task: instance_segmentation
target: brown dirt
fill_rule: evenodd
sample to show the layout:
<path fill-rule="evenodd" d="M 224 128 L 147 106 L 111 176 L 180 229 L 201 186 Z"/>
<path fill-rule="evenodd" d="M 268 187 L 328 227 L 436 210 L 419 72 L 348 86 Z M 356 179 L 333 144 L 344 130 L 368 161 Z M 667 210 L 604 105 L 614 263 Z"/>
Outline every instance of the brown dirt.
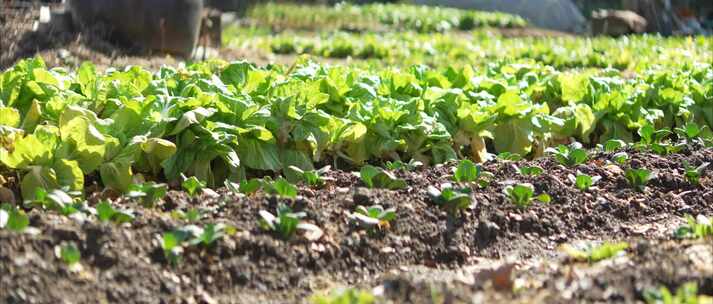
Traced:
<path fill-rule="evenodd" d="M 585 165 L 568 169 L 549 159 L 526 162 L 495 162 L 485 164 L 485 169 L 495 174 L 496 180 L 486 189 L 474 189 L 474 206 L 455 220 L 433 205 L 425 192 L 427 186 L 446 182 L 454 164 L 398 174 L 408 181 L 408 189 L 397 191 L 365 189 L 350 172 L 334 171 L 328 174 L 336 180 L 319 190 L 301 187 L 298 200 L 280 200 L 261 194 L 248 197 L 234 195 L 222 188 L 217 198 L 189 198 L 184 192 L 172 191 L 157 209 L 145 209 L 130 201 L 114 202 L 134 209 L 138 217 L 133 223 L 121 226 L 98 223 L 93 216 L 81 221 L 38 210 L 31 211 L 31 226 L 41 230 L 37 235 L 0 232 L 0 282 L 8 293 L 1 298 L 5 302 L 55 302 L 70 298 L 76 303 L 103 301 L 153 302 L 216 301 L 223 303 L 299 302 L 311 293 L 339 285 L 379 286 L 397 302 L 428 302 L 422 286 L 442 286 L 441 292 L 468 298 L 475 296 L 512 301 L 530 301 L 534 295 L 543 303 L 577 301 L 587 302 L 640 300 L 642 290 L 660 285 L 677 286 L 688 281 L 699 281 L 705 294 L 713 294 L 712 270 L 688 251 L 693 250 L 705 261 L 713 256 L 711 240 L 696 242 L 673 242 L 670 235 L 684 214 L 713 214 L 712 174 L 707 170 L 700 186 L 692 186 L 682 178 L 682 160 L 696 164 L 713 161 L 713 149 L 703 149 L 665 157 L 632 151 L 631 165 L 657 171 L 659 175 L 643 193 L 631 190 L 619 170 L 600 166 L 611 155 L 598 153 Z M 169 211 L 202 208 L 206 215 L 197 224 L 224 223 L 238 227 L 238 233 L 220 240 L 212 247 L 190 247 L 178 268 L 168 265 L 160 248 L 160 234 L 189 223 L 171 218 Z M 518 261 L 514 273 L 531 287 L 522 292 L 510 293 L 485 288 L 480 282 L 451 286 L 436 279 L 424 283 L 412 278 L 412 267 L 447 272 L 445 283 L 453 278 L 453 268 L 462 273 L 480 265 L 481 271 L 470 271 L 471 276 L 509 261 Z M 290 203 L 295 209 L 307 212 L 307 221 L 322 227 L 326 235 L 313 243 L 301 237 L 285 242 L 258 228 L 258 210 L 274 210 L 279 201 Z M 560 244 L 582 241 L 627 240 L 632 244 L 627 259 L 601 262 L 593 266 L 568 263 L 556 249 Z M 398 208 L 398 216 L 390 228 L 376 235 L 369 235 L 347 223 L 347 216 L 358 204 L 375 204 Z M 537 203 L 522 211 L 506 200 L 501 190 L 513 181 L 533 183 L 538 192 L 548 192 L 554 200 L 549 204 Z M 54 255 L 54 246 L 67 241 L 76 242 L 82 253 L 83 272 L 71 273 Z M 575 189 L 565 176 L 577 170 L 602 176 L 599 186 L 586 192 Z M 514 167 L 535 163 L 546 169 L 545 175 L 525 178 L 518 175 Z"/>

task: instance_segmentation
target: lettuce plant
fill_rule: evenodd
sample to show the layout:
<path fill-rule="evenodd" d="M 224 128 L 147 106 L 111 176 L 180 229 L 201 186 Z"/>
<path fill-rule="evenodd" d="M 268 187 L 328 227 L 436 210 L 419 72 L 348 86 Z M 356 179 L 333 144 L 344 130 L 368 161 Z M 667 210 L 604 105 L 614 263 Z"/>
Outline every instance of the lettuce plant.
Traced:
<path fill-rule="evenodd" d="M 548 203 L 552 200 L 549 195 L 545 193 L 535 196 L 535 190 L 533 185 L 528 183 L 519 184 L 508 186 L 503 190 L 508 199 L 519 208 L 525 208 L 531 205 L 533 200 L 538 200 L 544 203 Z"/>
<path fill-rule="evenodd" d="M 566 166 L 570 167 L 582 164 L 586 162 L 589 158 L 586 150 L 582 148 L 581 144 L 575 143 L 569 146 L 561 145 L 555 148 L 549 148 L 545 151 L 552 154 L 559 163 Z"/>
<path fill-rule="evenodd" d="M 684 175 L 687 181 L 692 184 L 695 185 L 700 185 L 700 178 L 702 175 L 704 171 L 704 170 L 711 164 L 707 162 L 702 164 L 697 167 L 690 166 L 689 162 L 684 162 L 684 167 L 685 171 Z"/>
<path fill-rule="evenodd" d="M 97 216 L 101 222 L 112 222 L 118 224 L 128 223 L 134 220 L 134 216 L 131 211 L 127 210 L 118 210 L 114 208 L 108 201 L 101 201 L 96 207 Z"/>
<path fill-rule="evenodd" d="M 376 228 L 389 227 L 389 223 L 396 218 L 396 209 L 394 208 L 384 209 L 384 207 L 380 205 L 375 205 L 370 207 L 358 206 L 355 212 L 349 215 L 350 219 L 357 225 L 366 229 L 372 234 Z"/>
<path fill-rule="evenodd" d="M 277 209 L 276 215 L 264 210 L 259 211 L 260 218 L 259 221 L 259 226 L 264 230 L 274 232 L 283 239 L 286 240 L 292 237 L 297 230 L 301 221 L 307 214 L 303 212 L 293 212 L 291 208 L 284 204 L 280 204 Z"/>
<path fill-rule="evenodd" d="M 23 232 L 29 225 L 29 218 L 24 211 L 17 208 L 8 204 L 2 204 L 0 207 L 0 229 L 5 228 L 17 232 Z"/>
<path fill-rule="evenodd" d="M 165 197 L 168 189 L 168 185 L 161 183 L 148 182 L 140 184 L 133 184 L 129 186 L 127 196 L 131 198 L 135 198 L 140 200 L 142 206 L 146 208 L 150 208 L 154 207 L 157 202 Z"/>
<path fill-rule="evenodd" d="M 601 180 L 601 176 L 592 176 L 579 172 L 575 175 L 568 175 L 568 179 L 581 191 L 586 191 Z"/>
<path fill-rule="evenodd" d="M 472 192 L 470 188 L 453 188 L 451 184 L 446 184 L 439 190 L 438 188 L 431 186 L 428 187 L 427 191 L 431 199 L 434 203 L 447 211 L 450 216 L 454 215 L 457 213 L 470 207 L 472 203 L 471 192 Z"/>
<path fill-rule="evenodd" d="M 713 224 L 709 218 L 703 215 L 699 215 L 695 218 L 689 215 L 686 215 L 686 223 L 677 228 L 674 233 L 674 236 L 679 239 L 684 239 L 691 238 L 695 239 L 700 238 L 709 238 L 713 237 Z"/>
<path fill-rule="evenodd" d="M 625 177 L 631 186 L 638 191 L 642 192 L 645 190 L 646 186 L 652 179 L 656 178 L 656 174 L 649 170 L 645 169 L 638 169 L 630 168 L 625 170 Z"/>
<path fill-rule="evenodd" d="M 518 168 L 519 175 L 520 174 L 524 176 L 538 176 L 544 173 L 544 169 L 538 166 L 523 166 Z"/>
<path fill-rule="evenodd" d="M 366 165 L 362 167 L 359 173 L 360 178 L 365 185 L 370 188 L 381 188 L 385 189 L 394 190 L 402 189 L 407 187 L 406 181 L 402 179 L 397 178 L 391 173 L 381 168 L 375 167 L 370 165 Z"/>

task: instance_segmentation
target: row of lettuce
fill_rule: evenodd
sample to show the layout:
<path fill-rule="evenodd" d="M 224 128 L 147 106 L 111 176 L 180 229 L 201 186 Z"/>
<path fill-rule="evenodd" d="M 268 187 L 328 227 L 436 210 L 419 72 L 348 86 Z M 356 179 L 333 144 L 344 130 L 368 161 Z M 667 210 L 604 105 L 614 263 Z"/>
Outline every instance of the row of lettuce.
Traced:
<path fill-rule="evenodd" d="M 506 64 L 476 71 L 469 67 L 436 70 L 417 65 L 405 70 L 364 70 L 347 67 L 332 67 L 306 62 L 291 67 L 273 66 L 258 68 L 247 62 L 205 62 L 178 69 L 165 67 L 153 73 L 136 66 L 99 74 L 89 62 L 73 73 L 60 68 L 47 69 L 41 59 L 26 59 L 0 75 L 0 176 L 17 176 L 24 199 L 34 199 L 36 188 L 82 191 L 88 179 L 99 180 L 107 187 L 123 192 L 137 179 L 178 181 L 182 174 L 195 177 L 213 187 L 227 180 L 239 182 L 247 177 L 288 173 L 290 165 L 307 171 L 326 164 L 352 167 L 392 160 L 417 160 L 429 165 L 466 157 L 482 162 L 494 153 L 508 152 L 533 157 L 541 156 L 546 148 L 574 140 L 591 145 L 613 139 L 631 142 L 638 139 L 637 131 L 643 127 L 659 129 L 681 127 L 692 122 L 707 127 L 701 135 L 710 137 L 713 124 L 713 70 L 710 65 L 691 66 L 680 70 L 653 69 L 631 79 L 612 69 L 595 72 L 559 72 L 547 66 Z"/>
<path fill-rule="evenodd" d="M 484 65 L 501 61 L 510 63 L 528 61 L 549 65 L 559 69 L 584 68 L 603 68 L 610 67 L 622 70 L 644 70 L 653 65 L 676 67 L 694 62 L 709 62 L 713 55 L 713 43 L 710 39 L 682 37 L 666 38 L 654 36 L 634 36 L 622 39 L 604 37 L 594 38 L 554 37 L 544 39 L 533 37 L 504 38 L 487 31 L 475 33 L 471 36 L 446 34 L 390 33 L 375 34 L 332 32 L 319 34 L 294 32 L 275 34 L 255 28 L 229 28 L 224 36 L 227 44 L 234 48 L 248 49 L 252 51 L 279 55 L 306 54 L 318 57 L 342 59 L 351 58 L 364 61 L 365 65 L 381 66 L 385 64 L 404 66 L 423 64 L 436 67 L 474 65 Z"/>
<path fill-rule="evenodd" d="M 257 24 L 271 27 L 276 30 L 290 29 L 309 30 L 339 29 L 353 31 L 412 31 L 424 33 L 445 32 L 455 30 L 465 31 L 483 27 L 504 27 L 509 28 L 526 26 L 527 22 L 522 17 L 496 12 L 487 12 L 438 7 L 432 7 L 402 4 L 377 4 L 355 5 L 344 3 L 333 6 L 309 6 L 283 3 L 279 4 L 270 2 L 257 5 L 249 11 L 247 17 Z"/>

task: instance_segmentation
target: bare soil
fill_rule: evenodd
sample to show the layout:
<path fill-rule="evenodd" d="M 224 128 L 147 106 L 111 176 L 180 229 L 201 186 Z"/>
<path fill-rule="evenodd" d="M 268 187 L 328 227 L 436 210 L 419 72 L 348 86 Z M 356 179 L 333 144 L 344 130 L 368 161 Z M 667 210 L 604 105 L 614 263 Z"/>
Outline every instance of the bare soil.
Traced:
<path fill-rule="evenodd" d="M 74 303 L 116 302 L 299 303 L 311 294 L 342 285 L 374 289 L 395 302 L 434 303 L 434 295 L 460 303 L 478 299 L 485 301 L 543 303 L 590 302 L 639 302 L 645 290 L 662 286 L 674 288 L 691 281 L 699 283 L 701 293 L 713 295 L 713 240 L 674 241 L 671 234 L 686 214 L 713 214 L 713 173 L 706 171 L 699 187 L 691 185 L 683 178 L 683 160 L 696 164 L 713 161 L 712 149 L 696 149 L 665 157 L 631 151 L 631 165 L 652 170 L 660 175 L 642 192 L 634 191 L 626 182 L 619 167 L 603 165 L 612 155 L 596 153 L 587 164 L 568 169 L 547 158 L 534 161 L 485 163 L 484 168 L 497 177 L 488 188 L 473 188 L 474 206 L 453 219 L 432 203 L 425 190 L 428 186 L 448 182 L 453 164 L 398 173 L 410 187 L 397 191 L 366 189 L 352 172 L 335 170 L 328 174 L 333 180 L 320 190 L 301 187 L 297 200 L 283 200 L 261 194 L 245 197 L 220 188 L 218 197 L 189 198 L 186 193 L 172 190 L 156 209 L 144 209 L 133 201 L 119 200 L 114 203 L 136 210 L 137 219 L 129 225 L 101 224 L 92 217 L 82 220 L 65 217 L 45 211 L 31 210 L 31 226 L 40 229 L 38 234 L 18 234 L 0 230 L 0 280 L 4 293 L 0 301 L 12 303 L 55 303 L 70 299 Z M 182 263 L 175 267 L 168 264 L 161 249 L 160 236 L 165 232 L 190 223 L 170 217 L 171 210 L 203 209 L 204 217 L 196 224 L 223 223 L 237 227 L 239 233 L 222 239 L 209 247 L 197 246 L 185 251 Z M 280 201 L 308 214 L 306 220 L 324 229 L 325 235 L 312 242 L 301 236 L 286 242 L 258 228 L 258 210 L 274 210 Z M 631 245 L 626 255 L 594 264 L 572 262 L 557 249 L 562 243 L 628 241 Z M 372 236 L 350 224 L 346 216 L 358 205 L 378 204 L 398 209 L 397 219 L 386 229 Z M 554 198 L 550 204 L 537 203 L 526 209 L 518 209 L 502 195 L 503 187 L 514 182 L 531 182 L 539 193 L 544 191 Z M 68 241 L 75 242 L 81 250 L 83 271 L 72 272 L 54 256 L 54 246 Z M 597 186 L 585 192 L 576 189 L 566 177 L 578 171 L 603 177 Z M 547 173 L 536 177 L 521 177 L 514 168 L 525 165 L 540 165 Z M 94 194 L 89 201 L 95 203 L 102 194 Z"/>

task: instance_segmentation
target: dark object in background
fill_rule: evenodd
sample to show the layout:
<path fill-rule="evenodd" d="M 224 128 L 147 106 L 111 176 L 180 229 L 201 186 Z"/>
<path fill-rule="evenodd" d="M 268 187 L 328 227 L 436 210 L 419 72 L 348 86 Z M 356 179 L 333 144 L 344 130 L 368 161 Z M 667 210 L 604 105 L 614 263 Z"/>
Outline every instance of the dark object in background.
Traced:
<path fill-rule="evenodd" d="M 647 28 L 647 20 L 632 11 L 622 10 L 599 10 L 592 13 L 591 25 L 592 35 L 601 35 L 618 36 L 645 32 Z"/>
<path fill-rule="evenodd" d="M 164 52 L 187 57 L 191 56 L 198 40 L 203 10 L 203 0 L 69 0 L 69 7 L 75 24 L 84 27 L 99 27 L 107 29 L 112 40 L 128 47 L 136 47 L 142 50 Z"/>

